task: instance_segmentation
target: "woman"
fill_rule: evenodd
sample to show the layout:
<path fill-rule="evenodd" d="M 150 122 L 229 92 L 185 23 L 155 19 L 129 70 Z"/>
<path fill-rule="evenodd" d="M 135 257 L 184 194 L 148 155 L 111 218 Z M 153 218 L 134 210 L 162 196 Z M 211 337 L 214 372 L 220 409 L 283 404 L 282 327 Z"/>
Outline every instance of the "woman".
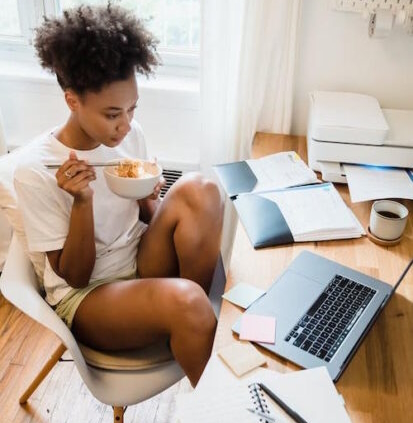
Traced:
<path fill-rule="evenodd" d="M 15 185 L 23 215 L 30 250 L 45 252 L 47 257 L 44 279 L 46 299 L 71 329 L 79 341 L 95 349 L 110 350 L 137 348 L 157 341 L 166 335 L 170 337 L 171 351 L 195 387 L 210 356 L 216 324 L 216 320 L 207 295 L 219 253 L 222 219 L 222 204 L 217 186 L 196 174 L 185 175 L 172 186 L 162 202 L 158 200 L 161 182 L 150 197 L 136 201 L 119 198 L 107 188 L 101 169 L 95 169 L 89 163 L 123 157 L 146 157 L 146 148 L 141 128 L 132 118 L 139 98 L 135 72 L 149 74 L 158 63 L 155 39 L 132 14 L 121 8 L 110 5 L 106 7 L 82 7 L 64 12 L 63 18 L 46 20 L 36 31 L 35 46 L 42 66 L 55 73 L 70 111 L 70 116 L 65 124 L 52 130 L 37 143 L 38 158 L 29 160 L 15 172 Z M 55 174 L 43 165 L 48 162 L 63 163 Z"/>

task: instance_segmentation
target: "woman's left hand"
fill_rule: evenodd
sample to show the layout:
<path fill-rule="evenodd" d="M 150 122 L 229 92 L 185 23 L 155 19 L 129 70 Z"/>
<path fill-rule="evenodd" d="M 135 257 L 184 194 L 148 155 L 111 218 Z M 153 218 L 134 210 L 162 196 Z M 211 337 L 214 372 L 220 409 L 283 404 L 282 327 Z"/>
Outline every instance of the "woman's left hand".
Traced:
<path fill-rule="evenodd" d="M 137 202 L 140 208 L 140 219 L 144 222 L 149 224 L 158 207 L 161 203 L 159 197 L 160 192 L 162 187 L 167 183 L 162 175 L 159 182 L 155 187 L 153 193 L 149 196 L 143 199 L 137 200 Z"/>
<path fill-rule="evenodd" d="M 159 196 L 160 192 L 162 188 L 166 183 L 165 177 L 161 176 L 160 180 L 156 186 L 155 187 L 153 192 L 150 196 L 146 197 L 146 199 L 155 200 L 157 200 Z"/>

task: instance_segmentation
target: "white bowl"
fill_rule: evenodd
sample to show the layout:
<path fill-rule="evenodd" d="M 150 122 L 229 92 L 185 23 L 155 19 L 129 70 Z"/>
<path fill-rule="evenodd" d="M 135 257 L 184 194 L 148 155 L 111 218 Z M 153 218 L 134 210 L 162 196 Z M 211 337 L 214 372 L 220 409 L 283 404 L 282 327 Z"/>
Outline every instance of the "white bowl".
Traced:
<path fill-rule="evenodd" d="M 116 170 L 117 165 L 104 167 L 104 175 L 108 186 L 111 191 L 121 197 L 131 199 L 141 199 L 149 196 L 153 193 L 155 186 L 159 183 L 162 172 L 162 168 L 156 163 L 156 172 L 153 176 L 139 177 L 122 177 L 118 175 Z M 153 163 L 143 160 L 135 160 L 141 162 L 145 168 L 145 164 L 150 165 L 153 169 Z M 114 161 L 117 162 L 122 162 L 122 159 Z"/>

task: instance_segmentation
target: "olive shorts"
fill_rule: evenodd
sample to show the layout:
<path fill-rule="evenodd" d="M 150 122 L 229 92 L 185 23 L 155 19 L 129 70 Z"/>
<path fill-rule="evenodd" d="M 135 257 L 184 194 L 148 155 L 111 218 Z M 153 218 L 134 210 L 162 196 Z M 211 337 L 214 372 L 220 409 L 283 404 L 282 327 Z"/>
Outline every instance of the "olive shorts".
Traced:
<path fill-rule="evenodd" d="M 56 305 L 54 309 L 57 314 L 64 322 L 70 330 L 72 327 L 73 319 L 78 308 L 86 296 L 96 288 L 102 285 L 109 283 L 119 283 L 126 280 L 135 279 L 136 277 L 136 273 L 135 271 L 128 276 L 122 277 L 115 280 L 99 280 L 95 281 L 84 288 L 77 289 L 73 289 L 65 295 L 61 301 Z"/>

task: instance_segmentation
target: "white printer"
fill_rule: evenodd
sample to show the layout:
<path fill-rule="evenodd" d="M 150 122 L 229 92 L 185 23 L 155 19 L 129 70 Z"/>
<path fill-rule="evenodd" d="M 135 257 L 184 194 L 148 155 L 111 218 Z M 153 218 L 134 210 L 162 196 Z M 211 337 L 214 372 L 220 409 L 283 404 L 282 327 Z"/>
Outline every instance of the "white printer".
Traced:
<path fill-rule="evenodd" d="M 310 93 L 310 102 L 307 139 L 308 156 L 309 166 L 314 170 L 322 172 L 322 180 L 346 183 L 346 176 L 342 164 L 347 163 L 397 167 L 404 168 L 413 168 L 413 110 L 381 109 L 377 100 L 373 97 L 356 93 L 316 91 Z"/>

